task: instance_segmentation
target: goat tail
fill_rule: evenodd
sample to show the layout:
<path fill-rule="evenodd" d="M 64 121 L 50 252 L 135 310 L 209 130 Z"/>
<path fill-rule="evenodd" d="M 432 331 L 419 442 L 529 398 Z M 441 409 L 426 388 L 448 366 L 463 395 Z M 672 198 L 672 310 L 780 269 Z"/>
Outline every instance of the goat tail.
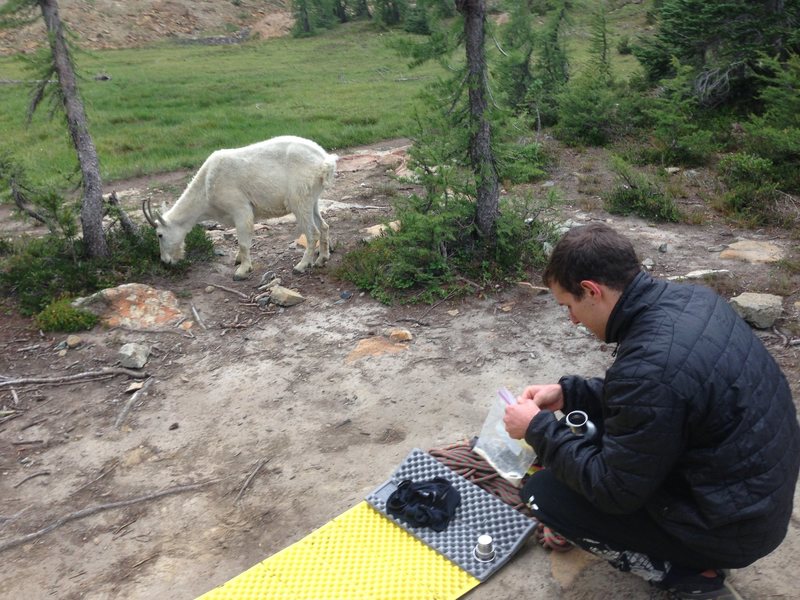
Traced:
<path fill-rule="evenodd" d="M 334 180 L 336 170 L 336 166 L 338 158 L 337 154 L 327 154 L 324 159 L 321 168 L 321 177 L 323 188 L 326 188 L 332 184 Z"/>

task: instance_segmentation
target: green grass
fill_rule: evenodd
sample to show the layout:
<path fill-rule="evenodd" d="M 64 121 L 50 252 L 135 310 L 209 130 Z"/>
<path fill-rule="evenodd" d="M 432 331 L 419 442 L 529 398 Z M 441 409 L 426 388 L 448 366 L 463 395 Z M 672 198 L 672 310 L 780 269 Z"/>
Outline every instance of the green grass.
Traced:
<path fill-rule="evenodd" d="M 79 84 L 105 181 L 182 168 L 197 168 L 215 149 L 237 147 L 286 133 L 311 138 L 330 150 L 411 134 L 413 111 L 421 88 L 442 72 L 434 63 L 413 70 L 385 43 L 405 33 L 377 33 L 358 22 L 318 37 L 303 39 L 283 38 L 231 46 L 162 45 L 141 49 L 79 53 L 74 57 L 81 80 Z M 76 160 L 62 117 L 49 118 L 47 105 L 39 108 L 29 128 L 25 121 L 30 85 L 0 85 L 0 125 L 4 144 L 26 168 L 32 180 L 44 184 L 61 184 L 60 178 L 74 171 Z M 28 79 L 32 76 L 15 59 L 3 56 L 0 60 L 0 79 Z M 101 72 L 110 75 L 111 81 L 98 81 L 93 78 Z"/>

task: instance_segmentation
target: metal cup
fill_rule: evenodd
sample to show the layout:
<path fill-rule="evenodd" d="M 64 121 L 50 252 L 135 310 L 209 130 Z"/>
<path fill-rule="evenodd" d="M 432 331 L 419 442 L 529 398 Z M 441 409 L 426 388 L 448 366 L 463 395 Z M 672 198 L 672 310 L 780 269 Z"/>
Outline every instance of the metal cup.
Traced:
<path fill-rule="evenodd" d="M 474 549 L 473 553 L 476 559 L 481 562 L 489 562 L 495 559 L 495 553 L 492 536 L 486 534 L 478 536 L 478 542 Z"/>

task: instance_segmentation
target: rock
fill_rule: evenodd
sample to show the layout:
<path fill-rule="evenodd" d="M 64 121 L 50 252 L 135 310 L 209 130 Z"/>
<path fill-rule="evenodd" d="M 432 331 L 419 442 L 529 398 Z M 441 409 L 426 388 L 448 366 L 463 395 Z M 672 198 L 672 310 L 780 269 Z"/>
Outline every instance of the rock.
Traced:
<path fill-rule="evenodd" d="M 749 323 L 755 327 L 762 329 L 770 328 L 774 324 L 775 320 L 781 316 L 783 299 L 780 295 L 746 292 L 738 296 L 731 298 L 730 303 L 736 312 Z"/>
<path fill-rule="evenodd" d="M 391 341 L 396 342 L 402 342 L 411 341 L 413 337 L 410 331 L 406 329 L 400 328 L 394 328 L 389 331 L 387 336 Z"/>
<path fill-rule="evenodd" d="M 659 252 L 664 253 L 668 253 L 673 252 L 674 248 L 669 244 L 667 243 L 661 243 L 658 248 Z"/>
<path fill-rule="evenodd" d="M 677 173 L 681 171 L 681 167 L 667 167 L 666 169 L 665 167 L 665 172 L 670 175 L 676 174 Z"/>
<path fill-rule="evenodd" d="M 77 335 L 69 335 L 66 339 L 66 344 L 69 349 L 73 349 L 78 347 L 83 341 L 81 337 Z"/>
<path fill-rule="evenodd" d="M 727 247 L 727 245 L 719 245 L 715 246 L 708 247 L 705 249 L 709 252 L 720 252 L 724 251 Z"/>
<path fill-rule="evenodd" d="M 536 286 L 526 281 L 518 281 L 517 286 L 521 289 L 527 291 L 533 295 L 543 295 L 549 293 L 549 288 L 541 286 Z"/>
<path fill-rule="evenodd" d="M 387 231 L 387 225 L 381 224 L 361 229 L 362 236 L 362 240 L 366 242 L 381 236 Z M 388 228 L 390 228 L 394 231 L 398 231 L 400 227 L 400 221 L 393 221 L 388 224 Z"/>
<path fill-rule="evenodd" d="M 645 258 L 642 262 L 641 264 L 648 270 L 652 270 L 655 264 L 654 260 L 650 258 Z"/>
<path fill-rule="evenodd" d="M 72 306 L 87 310 L 100 317 L 102 324 L 108 327 L 123 327 L 133 329 L 162 329 L 179 321 L 184 316 L 179 307 L 177 297 L 170 291 L 157 289 L 143 284 L 132 283 L 105 289 L 87 297 L 79 298 L 72 302 Z"/>
<path fill-rule="evenodd" d="M 743 240 L 731 244 L 719 254 L 721 259 L 732 259 L 752 263 L 769 263 L 776 262 L 784 257 L 784 251 L 773 243 L 750 240 Z"/>
<path fill-rule="evenodd" d="M 288 307 L 298 304 L 304 301 L 306 299 L 296 291 L 277 285 L 272 288 L 270 296 L 270 302 L 279 306 Z"/>
<path fill-rule="evenodd" d="M 666 279 L 676 281 L 707 279 L 715 279 L 723 276 L 730 277 L 731 275 L 729 270 L 723 270 L 706 269 L 700 270 L 692 271 L 684 275 L 671 276 Z"/>
<path fill-rule="evenodd" d="M 137 343 L 129 343 L 122 346 L 118 352 L 118 356 L 121 366 L 126 368 L 139 369 L 145 365 L 148 359 L 150 352 L 150 347 L 146 345 Z"/>
<path fill-rule="evenodd" d="M 213 286 L 209 285 L 204 288 L 205 293 L 209 293 L 209 294 L 215 291 L 216 288 Z"/>

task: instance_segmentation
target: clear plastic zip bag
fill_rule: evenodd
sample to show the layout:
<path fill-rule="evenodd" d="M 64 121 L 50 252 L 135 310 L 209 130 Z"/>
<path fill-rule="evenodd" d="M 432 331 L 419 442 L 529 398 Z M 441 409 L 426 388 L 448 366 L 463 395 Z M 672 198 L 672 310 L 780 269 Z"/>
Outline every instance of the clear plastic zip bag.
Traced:
<path fill-rule="evenodd" d="M 522 479 L 532 465 L 536 458 L 536 452 L 523 440 L 515 440 L 508 435 L 503 422 L 506 406 L 516 403 L 515 397 L 506 389 L 502 387 L 491 407 L 473 450 L 482 457 L 505 479 L 517 487 L 521 485 Z"/>

